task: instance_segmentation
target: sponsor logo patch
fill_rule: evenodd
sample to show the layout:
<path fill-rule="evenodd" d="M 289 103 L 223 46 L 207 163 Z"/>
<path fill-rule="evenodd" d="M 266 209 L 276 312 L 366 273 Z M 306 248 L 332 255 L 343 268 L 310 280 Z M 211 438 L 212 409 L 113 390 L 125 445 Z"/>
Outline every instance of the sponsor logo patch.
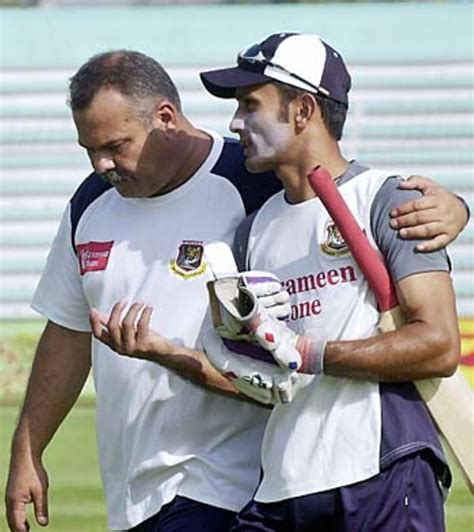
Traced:
<path fill-rule="evenodd" d="M 204 248 L 203 241 L 183 240 L 178 249 L 178 256 L 170 261 L 170 267 L 172 271 L 181 277 L 186 278 L 190 278 L 202 274 L 206 269 L 207 265 L 203 262 Z"/>
<path fill-rule="evenodd" d="M 345 255 L 349 253 L 349 249 L 338 228 L 334 222 L 330 219 L 326 224 L 325 229 L 325 241 L 319 245 L 321 249 L 327 255 L 339 257 Z"/>
<path fill-rule="evenodd" d="M 107 267 L 109 258 L 114 241 L 110 241 L 106 242 L 90 242 L 77 245 L 77 254 L 81 276 L 88 272 L 105 270 Z"/>

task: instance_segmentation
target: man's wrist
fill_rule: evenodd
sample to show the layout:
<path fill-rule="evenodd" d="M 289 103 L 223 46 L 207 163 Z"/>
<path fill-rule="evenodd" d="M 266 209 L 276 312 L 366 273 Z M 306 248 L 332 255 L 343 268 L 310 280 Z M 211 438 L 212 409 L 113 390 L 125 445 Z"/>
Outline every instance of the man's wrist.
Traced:
<path fill-rule="evenodd" d="M 328 341 L 326 335 L 320 330 L 315 330 L 313 331 L 308 331 L 304 336 L 299 336 L 296 347 L 301 357 L 301 365 L 298 371 L 300 373 L 316 375 L 320 375 L 324 373 L 324 358 L 326 347 Z"/>

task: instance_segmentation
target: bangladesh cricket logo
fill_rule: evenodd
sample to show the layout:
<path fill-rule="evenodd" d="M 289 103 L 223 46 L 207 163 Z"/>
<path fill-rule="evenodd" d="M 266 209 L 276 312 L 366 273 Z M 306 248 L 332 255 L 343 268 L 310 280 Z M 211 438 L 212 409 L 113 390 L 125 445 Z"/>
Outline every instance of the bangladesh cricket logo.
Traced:
<path fill-rule="evenodd" d="M 178 246 L 178 256 L 170 261 L 170 267 L 174 273 L 184 278 L 190 278 L 202 274 L 206 269 L 206 264 L 203 263 L 204 247 L 202 241 L 197 241 L 185 240 Z"/>
<path fill-rule="evenodd" d="M 346 243 L 341 234 L 339 229 L 334 222 L 330 219 L 326 224 L 325 229 L 325 238 L 324 242 L 320 244 L 321 250 L 326 254 L 331 256 L 340 257 L 349 254 L 349 249 Z"/>

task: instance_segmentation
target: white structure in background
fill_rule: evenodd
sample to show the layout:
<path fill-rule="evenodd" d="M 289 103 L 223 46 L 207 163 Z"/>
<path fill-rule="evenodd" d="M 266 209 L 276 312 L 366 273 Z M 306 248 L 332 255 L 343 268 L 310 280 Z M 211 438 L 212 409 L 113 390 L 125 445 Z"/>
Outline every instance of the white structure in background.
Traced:
<path fill-rule="evenodd" d="M 67 80 L 73 72 L 73 68 L 64 70 L 0 70 L 0 319 L 36 316 L 29 308 L 29 301 L 36 285 L 61 214 L 70 195 L 91 169 L 86 156 L 76 143 L 76 133 L 66 104 Z M 398 170 L 407 174 L 414 173 L 431 176 L 465 197 L 474 206 L 474 170 L 473 165 L 474 143 L 473 65 L 469 63 L 370 65 L 352 65 L 354 88 L 352 95 L 350 116 L 343 145 L 347 156 L 355 156 L 365 163 Z M 234 108 L 234 102 L 213 99 L 201 87 L 197 73 L 215 65 L 197 65 L 191 68 L 168 68 L 180 89 L 186 114 L 199 125 L 227 133 L 229 120 Z M 470 224 L 450 251 L 455 266 L 454 278 L 460 316 L 474 316 L 474 225 Z"/>

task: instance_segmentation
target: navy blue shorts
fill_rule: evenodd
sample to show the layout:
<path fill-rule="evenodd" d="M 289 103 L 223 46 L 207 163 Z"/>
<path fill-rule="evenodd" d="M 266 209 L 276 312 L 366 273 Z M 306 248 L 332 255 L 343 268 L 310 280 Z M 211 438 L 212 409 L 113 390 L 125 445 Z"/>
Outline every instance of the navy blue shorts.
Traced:
<path fill-rule="evenodd" d="M 366 481 L 342 488 L 272 503 L 264 503 L 252 501 L 240 512 L 231 531 L 236 532 L 405 532 L 441 532 L 445 530 L 443 500 L 433 468 L 419 453 L 399 460 L 378 475 Z"/>
<path fill-rule="evenodd" d="M 130 532 L 228 532 L 235 519 L 235 512 L 230 511 L 215 507 L 180 496 L 176 496 L 171 502 L 163 506 L 159 512 L 134 528 L 130 529 Z"/>

